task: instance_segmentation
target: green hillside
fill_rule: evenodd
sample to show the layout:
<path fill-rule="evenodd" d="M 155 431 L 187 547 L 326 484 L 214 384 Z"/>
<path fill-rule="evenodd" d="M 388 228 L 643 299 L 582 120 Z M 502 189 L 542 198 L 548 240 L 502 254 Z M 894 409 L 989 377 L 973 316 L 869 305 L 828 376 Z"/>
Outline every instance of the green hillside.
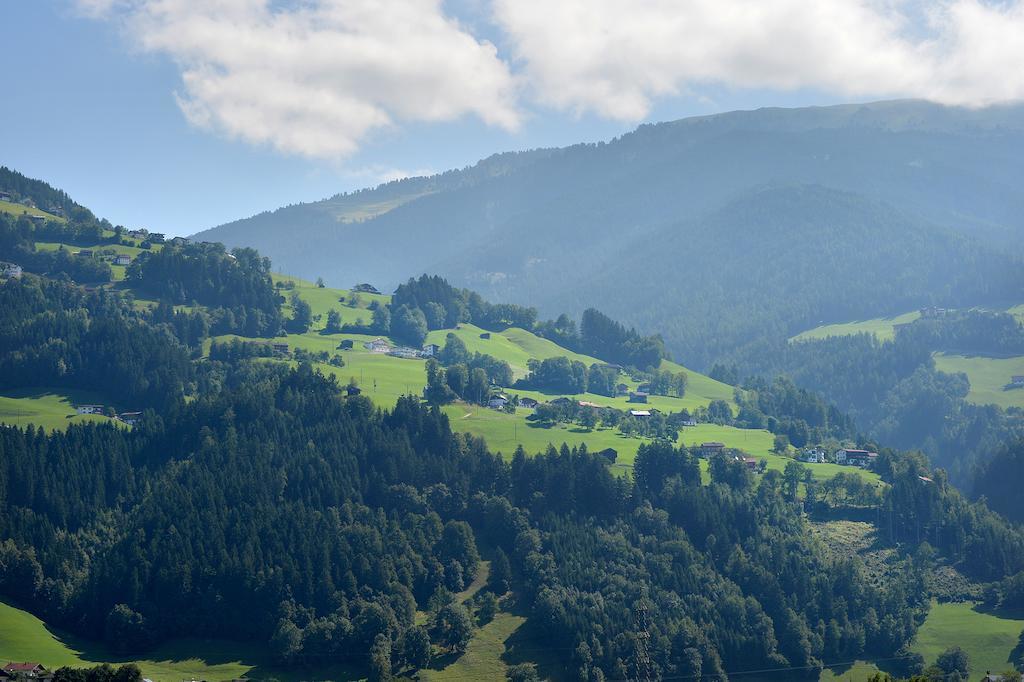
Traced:
<path fill-rule="evenodd" d="M 0 212 L 19 216 L 25 214 L 38 216 L 42 216 L 50 220 L 61 222 L 66 222 L 66 219 L 55 215 L 34 207 L 29 207 L 22 204 L 3 200 L 0 200 Z"/>
<path fill-rule="evenodd" d="M 1024 409 L 1024 387 L 1007 388 L 1013 375 L 1024 375 L 1024 356 L 1005 358 L 995 358 L 979 356 L 966 356 L 942 353 L 937 353 L 933 355 L 937 370 L 949 373 L 965 372 L 970 383 L 970 390 L 967 397 L 968 401 L 977 404 L 994 404 L 1004 408 L 1016 407 Z"/>
<path fill-rule="evenodd" d="M 99 415 L 79 415 L 74 407 L 83 404 L 109 404 L 100 396 L 90 392 L 51 388 L 35 388 L 31 389 L 0 390 L 0 423 L 17 426 L 26 426 L 30 424 L 52 430 L 65 428 L 68 424 L 85 421 L 101 422 L 110 421 L 107 417 Z"/>
<path fill-rule="evenodd" d="M 891 317 L 882 317 L 852 322 L 823 325 L 803 332 L 790 338 L 790 341 L 797 341 L 827 338 L 837 336 L 848 336 L 861 333 L 868 333 L 873 334 L 880 340 L 891 340 L 895 335 L 895 326 L 912 322 L 920 317 L 920 313 L 915 311 Z"/>
<path fill-rule="evenodd" d="M 85 641 L 50 628 L 32 614 L 0 601 L 0 659 L 7 661 L 39 661 L 52 670 L 62 666 L 88 667 L 103 662 L 114 663 L 135 662 L 141 669 L 143 676 L 158 682 L 178 682 L 182 680 L 227 680 L 236 679 L 263 669 L 270 660 L 263 648 L 236 643 L 196 639 L 178 640 L 159 646 L 144 659 L 131 659 L 112 653 L 100 644 Z M 274 677 L 288 679 L 288 670 L 273 670 Z"/>
<path fill-rule="evenodd" d="M 375 337 L 350 333 L 327 334 L 323 330 L 328 310 L 337 309 L 344 322 L 368 321 L 373 313 L 367 307 L 373 302 L 386 305 L 390 296 L 359 293 L 359 307 L 349 307 L 353 294 L 350 290 L 316 286 L 308 281 L 277 275 L 274 281 L 293 282 L 295 288 L 282 291 L 287 297 L 293 290 L 321 317 L 306 334 L 291 334 L 270 340 L 308 351 L 342 355 L 346 365 L 340 368 L 326 363 L 315 363 L 320 372 L 336 376 L 342 384 L 354 379 L 365 395 L 381 408 L 389 409 L 401 395 L 420 395 L 426 383 L 425 360 L 399 358 L 369 351 L 362 346 Z M 640 445 L 647 439 L 623 436 L 616 429 L 598 428 L 589 431 L 573 424 L 541 425 L 526 419 L 533 411 L 522 407 L 514 415 L 475 405 L 457 403 L 443 407 L 456 430 L 484 438 L 492 449 L 509 455 L 520 445 L 531 454 L 551 446 L 586 444 L 591 451 L 613 448 L 618 454 L 613 470 L 620 473 L 630 470 Z M 513 328 L 491 333 L 489 339 L 480 338 L 484 330 L 464 322 L 458 329 L 436 330 L 428 333 L 427 342 L 442 345 L 450 332 L 462 339 L 470 352 L 485 353 L 508 362 L 517 378 L 526 375 L 528 360 L 562 356 L 588 364 L 599 363 L 598 359 L 570 351 L 525 329 Z M 770 469 L 782 471 L 792 459 L 772 453 L 773 434 L 763 430 L 751 430 L 711 424 L 702 424 L 682 430 L 679 441 L 689 446 L 715 440 L 767 461 Z M 658 409 L 666 413 L 705 407 L 713 400 L 733 401 L 734 388 L 666 359 L 659 368 L 674 372 L 685 371 L 689 377 L 685 397 L 650 396 L 644 408 Z M 640 407 L 625 398 L 583 393 L 572 398 L 622 410 Z M 849 468 L 830 464 L 808 465 L 816 479 L 823 480 Z M 547 401 L 562 394 L 508 388 L 505 393 Z M 339 351 L 339 343 L 347 338 L 355 343 L 352 350 Z M 638 383 L 623 373 L 619 379 L 634 390 Z M 877 482 L 876 474 L 857 470 L 862 476 Z M 222 341 L 239 337 L 227 334 L 216 339 Z M 292 314 L 286 303 L 285 313 Z"/>

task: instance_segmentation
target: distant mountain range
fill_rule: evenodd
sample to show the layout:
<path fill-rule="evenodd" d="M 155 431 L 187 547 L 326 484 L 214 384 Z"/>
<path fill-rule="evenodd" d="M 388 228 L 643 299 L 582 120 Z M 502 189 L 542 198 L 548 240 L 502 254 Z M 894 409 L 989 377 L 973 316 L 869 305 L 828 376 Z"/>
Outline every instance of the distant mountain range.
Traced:
<path fill-rule="evenodd" d="M 861 105 L 744 111 L 644 126 L 611 142 L 495 155 L 467 169 L 389 183 L 373 189 L 280 209 L 197 233 L 196 238 L 256 247 L 285 272 L 344 285 L 366 280 L 388 290 L 411 272 L 437 273 L 492 298 L 537 306 L 544 314 L 595 306 L 648 332 L 661 332 L 676 356 L 699 367 L 766 337 L 781 338 L 822 322 L 870 317 L 931 303 L 954 306 L 1000 298 L 1024 300 L 1024 191 L 1024 105 L 963 110 L 920 101 L 893 101 Z"/>

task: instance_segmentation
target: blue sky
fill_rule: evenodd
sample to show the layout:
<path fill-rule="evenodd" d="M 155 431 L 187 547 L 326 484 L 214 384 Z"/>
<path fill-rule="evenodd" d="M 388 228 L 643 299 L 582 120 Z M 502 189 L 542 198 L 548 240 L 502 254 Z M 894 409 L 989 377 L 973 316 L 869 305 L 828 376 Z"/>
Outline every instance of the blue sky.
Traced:
<path fill-rule="evenodd" d="M 463 166 L 496 152 L 612 138 L 644 122 L 764 106 L 798 106 L 922 94 L 961 103 L 986 98 L 987 91 L 961 85 L 951 73 L 948 88 L 925 92 L 917 83 L 934 80 L 943 63 L 907 63 L 902 80 L 878 78 L 906 57 L 908 25 L 893 33 L 872 15 L 844 16 L 845 9 L 810 19 L 821 24 L 793 30 L 794 55 L 758 54 L 759 33 L 728 49 L 721 38 L 705 45 L 659 17 L 665 2 L 622 16 L 626 3 L 591 0 L 583 22 L 567 0 L 559 17 L 532 0 L 463 0 L 449 3 L 381 2 L 387 21 L 357 16 L 336 0 L 312 0 L 321 16 L 305 19 L 286 1 L 210 0 L 202 17 L 184 0 L 170 0 L 157 12 L 149 0 L 43 0 L 4 3 L 5 39 L 0 45 L 6 100 L 0 110 L 0 163 L 58 186 L 111 222 L 183 235 L 253 213 L 371 185 L 398 174 L 437 171 Z M 845 53 L 814 58 L 813 49 L 828 51 L 828 23 L 865 22 L 864 60 Z M 286 33 L 272 59 L 234 46 Z M 717 16 L 694 1 L 688 26 L 702 22 L 702 33 L 713 33 Z M 373 42 L 345 43 L 337 37 L 357 22 L 360 34 Z M 989 30 L 983 16 L 962 20 L 976 32 Z M 993 93 L 1003 100 L 1021 96 L 1014 88 Z M 392 55 L 382 59 L 380 46 L 394 46 Z M 783 37 L 764 33 L 765 46 Z M 770 30 L 774 14 L 760 21 Z M 1020 13 L 1016 2 L 1002 8 Z M 323 31 L 334 22 L 340 33 Z M 411 33 L 392 28 L 406 23 Z"/>

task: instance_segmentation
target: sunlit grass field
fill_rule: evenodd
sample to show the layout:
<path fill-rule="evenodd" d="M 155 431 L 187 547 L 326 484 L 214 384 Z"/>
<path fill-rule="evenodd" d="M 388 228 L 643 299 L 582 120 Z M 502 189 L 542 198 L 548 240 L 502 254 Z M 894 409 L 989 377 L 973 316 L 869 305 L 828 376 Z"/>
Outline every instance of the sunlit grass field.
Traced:
<path fill-rule="evenodd" d="M 0 391 L 0 423 L 23 427 L 31 424 L 49 430 L 60 430 L 71 424 L 85 421 L 106 422 L 112 420 L 100 415 L 78 415 L 74 406 L 82 404 L 110 404 L 97 394 L 70 389 L 34 388 L 6 390 Z"/>
<path fill-rule="evenodd" d="M 55 215 L 41 209 L 28 207 L 22 204 L 3 200 L 0 200 L 0 213 L 6 213 L 17 216 L 25 214 L 43 216 L 49 220 L 65 223 L 66 219 Z"/>
<path fill-rule="evenodd" d="M 897 325 L 910 323 L 919 318 L 921 313 L 914 311 L 891 317 L 882 317 L 865 320 L 842 323 L 823 325 L 803 332 L 791 338 L 790 341 L 813 340 L 822 339 L 835 336 L 848 336 L 860 333 L 871 333 L 881 340 L 891 340 L 895 334 L 895 329 Z"/>
<path fill-rule="evenodd" d="M 963 372 L 967 375 L 970 383 L 970 390 L 967 397 L 968 401 L 977 404 L 994 404 L 1004 408 L 1015 407 L 1024 408 L 1024 388 L 1005 388 L 1013 375 L 1024 375 L 1024 356 L 1005 358 L 997 358 L 937 353 L 933 355 L 937 370 L 949 373 Z"/>

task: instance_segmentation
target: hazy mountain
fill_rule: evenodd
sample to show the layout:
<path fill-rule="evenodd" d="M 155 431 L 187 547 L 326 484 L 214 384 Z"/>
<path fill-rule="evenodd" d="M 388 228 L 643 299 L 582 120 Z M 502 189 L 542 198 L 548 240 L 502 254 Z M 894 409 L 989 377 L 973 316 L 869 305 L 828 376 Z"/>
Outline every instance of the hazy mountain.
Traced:
<path fill-rule="evenodd" d="M 289 273 L 346 284 L 366 280 L 389 289 L 411 272 L 435 272 L 494 298 L 536 305 L 544 314 L 596 305 L 648 331 L 663 331 L 670 348 L 697 365 L 765 333 L 781 334 L 824 319 L 876 314 L 928 302 L 955 304 L 1020 293 L 1015 257 L 1024 252 L 1024 195 L 1018 189 L 1024 166 L 1024 106 L 960 110 L 914 100 L 833 107 L 745 111 L 644 126 L 611 142 L 491 157 L 469 169 L 391 183 L 371 190 L 281 209 L 198 233 L 198 238 L 258 247 Z"/>

